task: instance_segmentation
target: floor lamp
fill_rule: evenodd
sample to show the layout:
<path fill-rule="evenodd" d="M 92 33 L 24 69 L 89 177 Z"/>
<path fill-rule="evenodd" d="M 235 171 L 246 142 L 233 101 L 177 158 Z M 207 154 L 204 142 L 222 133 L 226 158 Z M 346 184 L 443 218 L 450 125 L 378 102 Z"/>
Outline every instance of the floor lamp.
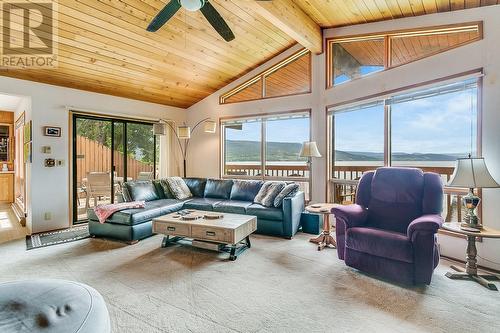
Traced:
<path fill-rule="evenodd" d="M 306 157 L 307 159 L 307 164 L 309 171 L 309 201 L 311 201 L 312 197 L 312 158 L 315 157 L 322 157 L 318 150 L 316 142 L 312 141 L 313 142 L 304 142 L 301 149 L 300 153 L 300 157 Z"/>
<path fill-rule="evenodd" d="M 158 136 L 162 136 L 166 135 L 166 125 L 170 128 L 175 135 L 178 144 L 182 154 L 183 160 L 183 177 L 186 177 L 187 168 L 186 159 L 190 140 L 192 135 L 199 126 L 199 125 L 204 124 L 204 133 L 216 133 L 216 129 L 217 125 L 215 121 L 214 121 L 209 118 L 205 118 L 196 123 L 192 128 L 186 125 L 177 126 L 174 129 L 175 123 L 173 121 L 174 127 L 171 123 L 171 121 L 167 121 L 162 119 L 157 123 L 153 124 L 153 131 L 154 135 Z M 183 145 L 181 140 L 185 143 Z"/>

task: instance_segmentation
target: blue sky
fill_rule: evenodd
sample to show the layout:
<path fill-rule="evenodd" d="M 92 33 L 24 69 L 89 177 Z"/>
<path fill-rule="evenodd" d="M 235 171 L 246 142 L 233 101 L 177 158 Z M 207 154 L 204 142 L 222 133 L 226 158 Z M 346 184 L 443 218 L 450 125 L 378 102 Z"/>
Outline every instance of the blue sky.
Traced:
<path fill-rule="evenodd" d="M 475 111 L 476 95 L 475 89 L 472 95 L 470 91 L 453 93 L 392 105 L 391 129 L 392 133 L 392 151 L 410 153 L 469 153 L 470 147 L 471 95 Z M 383 134 L 384 130 L 383 115 L 383 105 L 356 112 L 349 112 L 337 114 L 335 118 L 335 125 L 336 131 L 335 135 L 336 149 L 346 151 L 383 152 Z M 475 112 L 473 116 L 474 140 L 473 145 L 475 149 L 476 123 L 477 117 Z"/>

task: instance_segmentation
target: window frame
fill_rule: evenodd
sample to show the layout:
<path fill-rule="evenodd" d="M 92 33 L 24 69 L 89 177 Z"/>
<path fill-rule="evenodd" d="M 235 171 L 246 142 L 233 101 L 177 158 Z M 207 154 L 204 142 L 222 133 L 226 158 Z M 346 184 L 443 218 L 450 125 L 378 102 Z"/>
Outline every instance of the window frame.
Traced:
<path fill-rule="evenodd" d="M 255 180 L 270 181 L 275 180 L 292 181 L 305 182 L 310 183 L 312 179 L 312 170 L 309 170 L 309 177 L 278 177 L 266 176 L 265 169 L 266 171 L 266 130 L 265 121 L 261 121 L 261 140 L 260 144 L 261 150 L 261 160 L 260 162 L 261 176 L 231 175 L 225 175 L 224 171 L 225 163 L 225 129 L 223 123 L 232 120 L 236 120 L 258 118 L 271 118 L 277 116 L 284 116 L 296 114 L 307 114 L 309 119 L 309 141 L 311 140 L 312 134 L 312 123 L 311 119 L 312 111 L 311 109 L 301 109 L 297 110 L 293 110 L 281 112 L 271 112 L 259 114 L 253 114 L 242 116 L 232 116 L 219 118 L 219 126 L 220 130 L 219 141 L 219 178 L 224 179 L 238 179 Z"/>
<path fill-rule="evenodd" d="M 440 85 L 444 85 L 476 78 L 477 85 L 476 136 L 476 152 L 477 156 L 482 156 L 482 134 L 483 106 L 482 102 L 483 90 L 483 81 L 484 73 L 483 68 L 473 70 L 437 79 L 395 89 L 377 94 L 367 96 L 346 101 L 326 106 L 325 111 L 327 126 L 326 144 L 327 148 L 326 177 L 327 177 L 326 196 L 328 202 L 333 201 L 331 187 L 333 183 L 333 171 L 335 167 L 335 160 L 333 162 L 332 149 L 335 149 L 334 144 L 334 136 L 333 132 L 334 120 L 331 110 L 335 108 L 353 106 L 373 102 L 377 100 L 382 100 L 384 104 L 384 166 L 391 166 L 391 122 L 391 118 L 388 101 L 391 97 L 395 95 L 427 88 Z M 467 195 L 468 189 L 445 187 L 445 194 L 454 195 Z M 481 216 L 482 210 L 480 205 L 477 215 Z M 482 193 L 482 189 L 478 189 L 479 197 Z M 451 235 L 455 234 L 447 232 L 442 232 Z"/>
<path fill-rule="evenodd" d="M 337 86 L 350 82 L 358 80 L 367 76 L 375 75 L 405 65 L 451 50 L 483 39 L 483 21 L 474 21 L 472 22 L 467 22 L 454 24 L 426 27 L 387 31 L 372 33 L 351 35 L 327 38 L 326 41 L 326 72 L 326 76 L 325 81 L 326 89 L 330 89 Z M 334 58 L 333 45 L 337 43 L 362 41 L 376 39 L 384 39 L 384 69 L 365 76 L 358 77 L 348 81 L 336 84 L 333 83 L 334 76 L 333 56 Z M 459 32 L 463 29 L 472 27 L 477 27 L 478 31 L 478 35 L 476 38 L 466 41 L 457 44 L 441 50 L 439 50 L 398 65 L 392 66 L 391 56 L 392 54 L 391 39 L 395 37 L 402 37 L 423 36 L 433 34 L 438 34 L 446 32 Z"/>
<path fill-rule="evenodd" d="M 289 56 L 283 60 L 256 75 L 234 88 L 219 96 L 219 105 L 233 104 L 259 100 L 276 98 L 307 94 L 312 93 L 312 84 L 313 80 L 312 63 L 313 59 L 312 54 L 306 47 Z M 309 68 L 310 75 L 309 80 L 309 87 L 308 91 L 277 96 L 266 96 L 266 78 L 277 71 L 306 55 L 310 55 Z M 260 81 L 262 82 L 261 97 L 242 101 L 227 102 L 227 100 L 251 85 Z"/>

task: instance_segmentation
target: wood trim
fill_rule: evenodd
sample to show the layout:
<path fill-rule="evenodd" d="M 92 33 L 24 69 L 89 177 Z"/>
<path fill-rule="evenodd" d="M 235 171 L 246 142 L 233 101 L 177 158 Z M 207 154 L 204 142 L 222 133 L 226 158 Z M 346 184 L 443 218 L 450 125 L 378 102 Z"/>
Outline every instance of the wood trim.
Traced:
<path fill-rule="evenodd" d="M 483 21 L 470 21 L 472 22 L 467 22 L 443 25 L 439 25 L 428 27 L 422 27 L 393 30 L 389 30 L 371 33 L 347 35 L 327 38 L 327 43 L 333 41 L 337 42 L 356 41 L 380 38 L 387 36 L 391 37 L 398 36 L 413 36 L 433 34 L 438 34 L 444 32 L 460 32 L 462 29 L 457 28 L 467 27 L 471 28 L 477 26 L 480 37 L 483 38 Z"/>
<path fill-rule="evenodd" d="M 236 87 L 223 94 L 219 96 L 219 105 L 239 103 L 260 100 L 273 98 L 286 97 L 298 95 L 308 94 L 312 92 L 312 78 L 313 74 L 312 67 L 312 56 L 311 52 L 307 48 L 303 48 L 288 57 L 256 75 L 242 83 Z M 265 96 L 265 78 L 275 72 L 305 55 L 309 53 L 310 55 L 310 60 L 309 65 L 310 69 L 309 86 L 309 90 L 305 92 L 295 93 L 285 95 L 275 96 Z M 259 81 L 262 81 L 262 94 L 260 98 L 251 99 L 243 101 L 227 102 L 226 100 L 231 97 L 253 84 Z"/>
<path fill-rule="evenodd" d="M 363 34 L 326 38 L 326 47 L 326 89 L 334 88 L 333 79 L 333 44 L 344 42 L 363 41 L 384 38 L 384 65 L 385 69 L 372 74 L 375 74 L 383 72 L 429 57 L 478 41 L 483 39 L 484 35 L 483 21 L 475 21 L 471 22 L 462 23 L 438 26 L 434 26 L 426 28 L 415 28 Z M 464 30 L 458 28 L 471 28 L 476 27 L 478 32 L 478 36 L 470 40 L 462 42 L 446 48 L 433 52 L 398 65 L 392 66 L 392 39 L 401 37 L 424 36 L 447 33 L 460 32 Z M 351 82 L 363 78 L 364 76 L 346 82 Z"/>

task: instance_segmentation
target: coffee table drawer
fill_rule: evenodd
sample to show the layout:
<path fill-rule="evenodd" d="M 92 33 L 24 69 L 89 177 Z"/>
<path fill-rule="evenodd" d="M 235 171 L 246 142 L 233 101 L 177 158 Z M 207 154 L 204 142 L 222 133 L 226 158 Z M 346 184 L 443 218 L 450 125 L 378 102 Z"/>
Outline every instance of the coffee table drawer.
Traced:
<path fill-rule="evenodd" d="M 153 232 L 155 233 L 159 233 L 168 235 L 179 236 L 184 236 L 189 237 L 190 235 L 190 225 L 184 224 L 169 223 L 163 222 L 154 222 L 153 225 Z"/>
<path fill-rule="evenodd" d="M 195 239 L 205 240 L 209 240 L 227 243 L 232 243 L 232 234 L 231 230 L 226 229 L 222 228 L 217 228 L 205 226 L 193 225 L 191 231 L 191 237 Z"/>

